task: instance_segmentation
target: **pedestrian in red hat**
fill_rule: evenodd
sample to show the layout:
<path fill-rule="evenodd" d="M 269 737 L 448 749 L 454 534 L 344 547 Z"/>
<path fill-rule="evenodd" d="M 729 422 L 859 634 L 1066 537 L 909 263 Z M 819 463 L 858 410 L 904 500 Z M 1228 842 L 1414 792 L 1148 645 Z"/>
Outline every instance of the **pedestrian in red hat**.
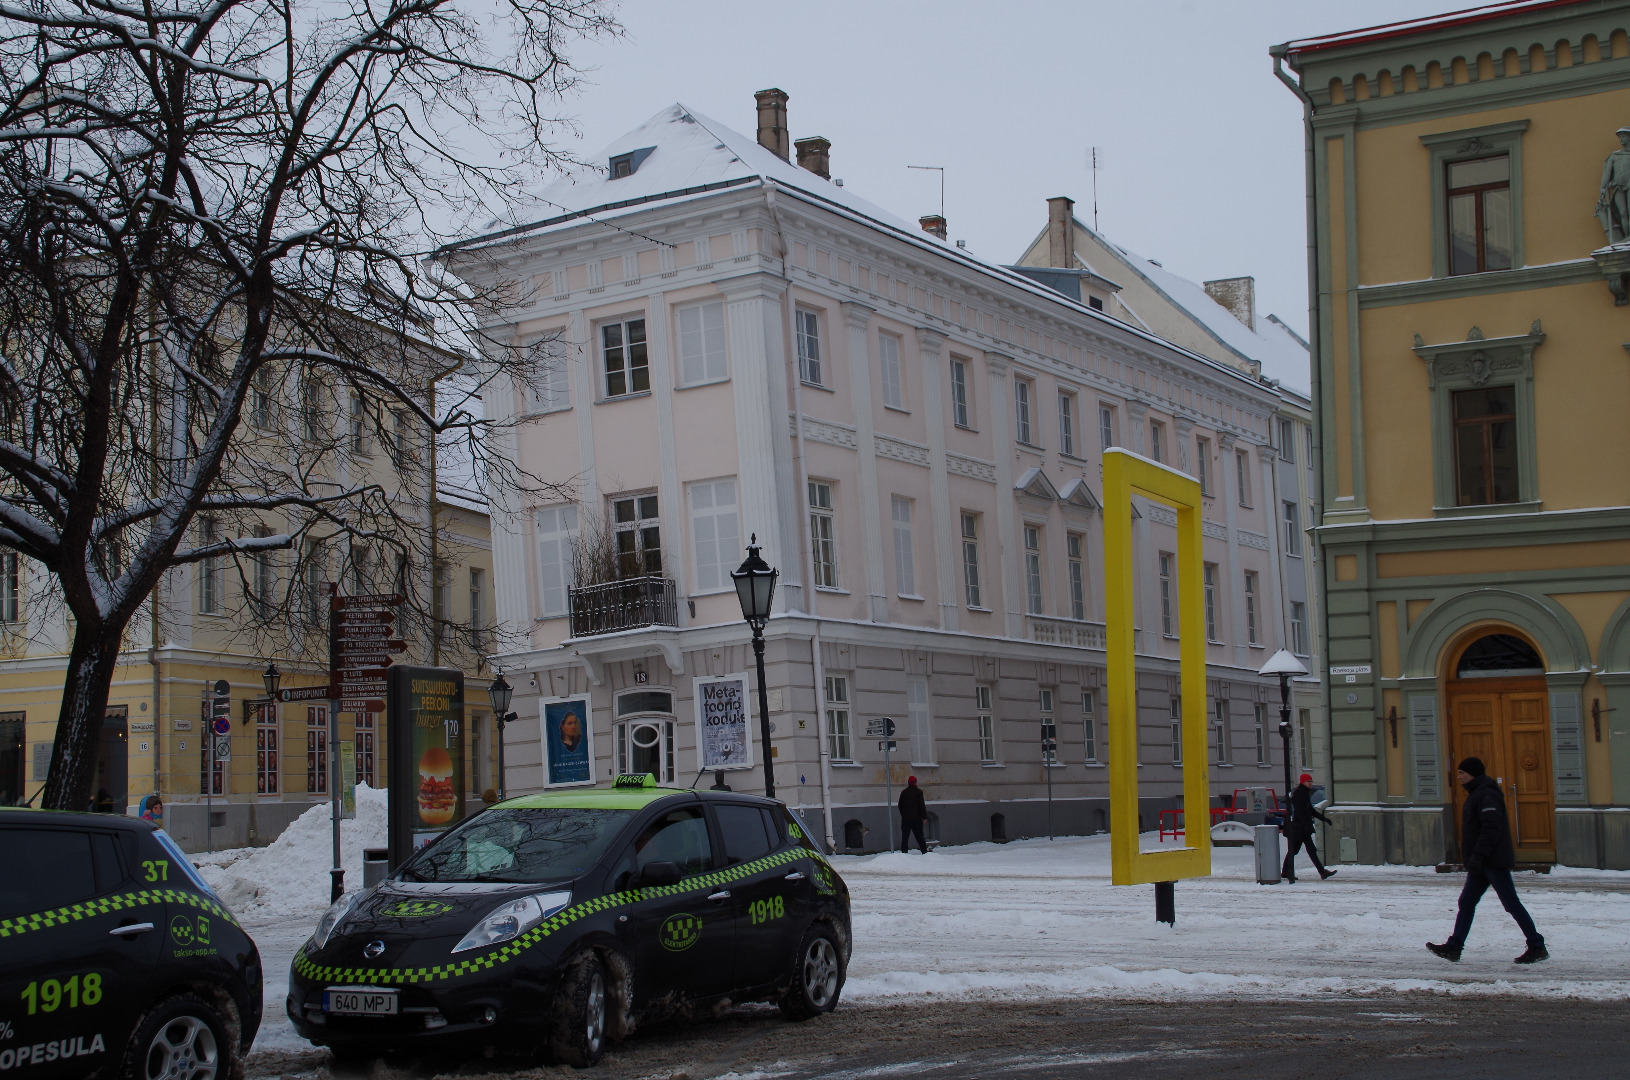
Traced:
<path fill-rule="evenodd" d="M 1313 839 L 1315 818 L 1331 824 L 1330 819 L 1312 804 L 1312 774 L 1302 773 L 1298 784 L 1289 795 L 1289 813 L 1281 828 L 1287 839 L 1288 849 L 1282 868 L 1282 877 L 1290 883 L 1296 883 L 1294 859 L 1300 849 L 1305 848 L 1321 878 L 1326 880 L 1337 872 L 1324 866 L 1321 862 Z"/>
<path fill-rule="evenodd" d="M 901 839 L 901 852 L 905 853 L 909 848 L 910 837 L 914 834 L 920 850 L 925 856 L 928 852 L 924 834 L 924 828 L 927 817 L 926 804 L 922 790 L 918 785 L 918 778 L 914 775 L 908 777 L 907 786 L 903 789 L 898 801 L 898 809 L 902 822 Z"/>

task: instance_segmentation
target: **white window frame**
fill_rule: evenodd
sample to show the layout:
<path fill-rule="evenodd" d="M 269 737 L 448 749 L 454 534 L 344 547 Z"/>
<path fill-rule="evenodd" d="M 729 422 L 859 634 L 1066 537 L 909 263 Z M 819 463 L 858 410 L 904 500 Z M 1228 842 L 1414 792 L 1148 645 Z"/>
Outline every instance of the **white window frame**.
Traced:
<path fill-rule="evenodd" d="M 912 520 L 912 500 L 898 495 L 892 495 L 891 506 L 897 596 L 919 599 L 915 585 L 915 577 Z"/>
<path fill-rule="evenodd" d="M 571 409 L 571 392 L 570 367 L 564 351 L 554 351 L 547 348 L 551 341 L 544 339 L 531 345 L 535 371 L 527 381 L 526 392 L 530 413 L 541 414 Z M 398 452 L 403 452 L 405 448 L 399 445 Z"/>
<path fill-rule="evenodd" d="M 1203 563 L 1203 590 L 1206 634 L 1208 643 L 1220 643 L 1221 639 L 1218 635 L 1218 564 Z"/>
<path fill-rule="evenodd" d="M 1027 613 L 1037 615 L 1043 614 L 1045 587 L 1043 577 L 1042 550 L 1042 530 L 1040 525 L 1022 524 L 1021 529 L 1024 547 Z"/>
<path fill-rule="evenodd" d="M 1172 596 L 1172 577 L 1173 557 L 1170 553 L 1160 552 L 1157 561 L 1161 615 L 1162 635 L 1169 638 L 1174 636 Z"/>
<path fill-rule="evenodd" d="M 1277 431 L 1279 442 L 1279 451 L 1282 457 L 1289 463 L 1296 463 L 1296 454 L 1293 422 L 1289 419 L 1281 417 L 1277 421 Z"/>
<path fill-rule="evenodd" d="M 988 765 L 998 763 L 996 734 L 993 703 L 994 699 L 993 688 L 989 685 L 981 684 L 975 686 L 976 729 L 979 742 L 980 763 Z"/>
<path fill-rule="evenodd" d="M 1306 606 L 1304 602 L 1291 601 L 1290 609 L 1291 651 L 1298 656 L 1306 656 L 1310 654 L 1307 637 L 1306 626 Z"/>
<path fill-rule="evenodd" d="M 1293 500 L 1285 500 L 1282 504 L 1282 519 L 1284 531 L 1285 552 L 1288 556 L 1300 558 L 1302 552 L 1302 533 L 1300 523 L 1299 504 Z"/>
<path fill-rule="evenodd" d="M 366 396 L 357 391 L 352 391 L 348 397 L 348 447 L 351 454 L 361 456 L 371 456 L 371 449 L 367 427 L 368 416 Z"/>
<path fill-rule="evenodd" d="M 674 309 L 676 349 L 681 388 L 725 381 L 729 378 L 728 339 L 723 302 L 716 300 L 680 306 Z"/>
<path fill-rule="evenodd" d="M 1267 766 L 1270 762 L 1267 715 L 1267 706 L 1262 703 L 1256 703 L 1253 708 L 1255 712 L 1253 716 L 1255 735 L 1256 763 L 1260 766 Z"/>
<path fill-rule="evenodd" d="M 1162 421 L 1150 420 L 1150 457 L 1157 462 L 1165 463 L 1165 425 Z"/>
<path fill-rule="evenodd" d="M 1182 727 L 1181 700 L 1180 696 L 1173 694 L 1169 699 L 1172 764 L 1176 766 L 1182 766 Z"/>
<path fill-rule="evenodd" d="M 1216 755 L 1215 763 L 1219 765 L 1231 765 L 1229 750 L 1229 723 L 1230 715 L 1228 698 L 1219 697 L 1214 700 L 1213 711 L 1213 724 L 1216 734 Z"/>
<path fill-rule="evenodd" d="M 963 510 L 960 515 L 965 602 L 969 609 L 983 609 L 980 572 L 978 528 L 980 515 Z"/>
<path fill-rule="evenodd" d="M 950 361 L 950 381 L 953 423 L 956 427 L 966 430 L 972 430 L 972 402 L 968 379 L 968 371 L 969 361 L 954 357 Z"/>
<path fill-rule="evenodd" d="M 830 761 L 848 763 L 853 762 L 853 743 L 850 722 L 848 675 L 827 673 L 825 677 L 826 714 Z"/>
<path fill-rule="evenodd" d="M 811 479 L 808 483 L 809 522 L 811 535 L 812 578 L 815 589 L 840 589 L 836 545 L 834 484 L 830 481 Z"/>
<path fill-rule="evenodd" d="M 907 711 L 911 748 L 911 764 L 915 766 L 932 766 L 936 764 L 927 679 L 923 677 L 913 676 L 906 679 L 907 699 Z"/>
<path fill-rule="evenodd" d="M 661 576 L 665 571 L 663 547 L 660 497 L 656 491 L 623 492 L 607 499 L 611 531 L 616 548 L 617 568 L 619 576 L 625 579 Z M 633 516 L 625 521 L 617 519 L 620 505 L 630 505 Z M 623 536 L 633 537 L 628 549 L 624 549 Z M 653 531 L 656 535 L 654 546 L 649 542 Z M 653 551 L 655 555 L 655 567 L 650 566 Z"/>
<path fill-rule="evenodd" d="M 1085 536 L 1081 533 L 1066 532 L 1069 593 L 1071 607 L 1071 618 L 1083 622 L 1086 618 L 1084 571 Z"/>
<path fill-rule="evenodd" d="M 650 392 L 650 349 L 646 317 L 642 314 L 631 314 L 620 318 L 607 319 L 596 324 L 596 338 L 600 363 L 600 387 L 605 400 L 614 400 L 642 395 Z M 613 327 L 619 327 L 619 344 L 613 345 L 607 341 L 607 331 Z M 620 375 L 623 387 L 614 393 L 612 380 Z M 612 369 L 612 350 L 618 350 L 617 367 Z M 643 357 L 643 363 L 635 363 L 636 352 Z M 638 341 L 632 340 L 637 326 Z M 642 375 L 645 385 L 639 387 Z"/>
<path fill-rule="evenodd" d="M 887 408 L 906 412 L 903 394 L 903 380 L 901 362 L 901 338 L 889 333 L 880 332 L 878 336 L 879 356 L 879 369 L 883 404 Z"/>
<path fill-rule="evenodd" d="M 823 360 L 821 353 L 820 315 L 816 310 L 801 307 L 795 309 L 796 344 L 800 379 L 804 384 L 824 388 L 823 375 Z"/>
<path fill-rule="evenodd" d="M 1058 393 L 1059 427 L 1059 451 L 1062 455 L 1074 457 L 1076 453 L 1076 437 L 1075 432 L 1077 395 L 1071 391 L 1061 389 Z"/>
<path fill-rule="evenodd" d="M 1258 574 L 1254 571 L 1244 571 L 1244 595 L 1247 623 L 1247 643 L 1254 646 L 1260 644 L 1259 637 L 1257 597 Z"/>
<path fill-rule="evenodd" d="M 485 628 L 487 619 L 485 597 L 485 585 L 486 573 L 484 567 L 468 567 L 470 619 L 470 634 L 472 647 L 479 652 L 484 651 L 486 646 Z"/>
<path fill-rule="evenodd" d="M 1301 767 L 1305 770 L 1312 768 L 1311 740 L 1311 708 L 1298 708 L 1298 727 L 1299 759 Z"/>
<path fill-rule="evenodd" d="M 1202 495 L 1208 497 L 1214 497 L 1215 493 L 1213 487 L 1210 464 L 1211 440 L 1203 437 L 1196 437 L 1196 476 L 1200 484 Z"/>
<path fill-rule="evenodd" d="M 225 576 L 223 561 L 220 557 L 211 557 L 198 561 L 199 589 L 198 610 L 200 614 L 218 616 L 225 614 L 224 581 Z M 219 542 L 219 523 L 212 517 L 204 516 L 199 518 L 199 546 L 204 547 Z"/>
<path fill-rule="evenodd" d="M 1116 424 L 1116 408 L 1111 405 L 1099 403 L 1099 430 L 1101 450 L 1107 450 L 1116 444 L 1115 428 Z"/>
<path fill-rule="evenodd" d="M 1236 461 L 1236 479 L 1238 491 L 1238 505 L 1245 508 L 1251 508 L 1251 485 L 1249 457 L 1248 452 L 1244 450 L 1237 450 L 1235 455 Z"/>
<path fill-rule="evenodd" d="M 1023 377 L 1016 377 L 1014 381 L 1015 441 L 1027 446 L 1039 446 L 1034 439 L 1032 416 L 1033 381 Z"/>
<path fill-rule="evenodd" d="M 1050 738 L 1053 742 L 1053 748 L 1050 753 L 1043 742 L 1042 746 L 1042 762 L 1045 767 L 1052 767 L 1060 765 L 1057 750 L 1057 728 L 1055 716 L 1056 695 L 1053 688 L 1038 688 L 1038 716 L 1040 728 L 1040 735 L 1043 740 Z"/>
<path fill-rule="evenodd" d="M 689 517 L 693 576 L 690 591 L 693 596 L 734 590 L 729 575 L 741 553 L 738 487 L 735 476 L 689 483 L 686 487 L 687 509 Z"/>
<path fill-rule="evenodd" d="M 15 551 L 0 552 L 0 623 L 15 623 L 20 621 L 21 605 L 21 556 Z"/>
<path fill-rule="evenodd" d="M 1091 689 L 1082 689 L 1081 694 L 1081 708 L 1083 719 L 1083 725 L 1085 761 L 1090 764 L 1099 764 L 1095 708 L 1096 702 L 1096 692 Z"/>
<path fill-rule="evenodd" d="M 573 550 L 578 539 L 579 511 L 576 504 L 567 503 L 535 508 L 534 525 L 539 574 L 538 618 L 564 617 L 570 613 L 570 590 L 575 586 Z"/>

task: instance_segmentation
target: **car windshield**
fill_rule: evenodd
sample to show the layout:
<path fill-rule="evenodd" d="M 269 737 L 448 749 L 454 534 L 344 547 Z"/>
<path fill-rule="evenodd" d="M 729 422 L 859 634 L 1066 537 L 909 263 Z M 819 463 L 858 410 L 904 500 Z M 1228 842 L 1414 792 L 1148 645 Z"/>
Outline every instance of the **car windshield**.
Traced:
<path fill-rule="evenodd" d="M 488 810 L 438 839 L 406 864 L 400 874 L 409 881 L 450 882 L 475 881 L 533 883 L 564 880 L 580 876 L 600 858 L 606 848 L 633 815 L 633 810 L 554 808 Z"/>

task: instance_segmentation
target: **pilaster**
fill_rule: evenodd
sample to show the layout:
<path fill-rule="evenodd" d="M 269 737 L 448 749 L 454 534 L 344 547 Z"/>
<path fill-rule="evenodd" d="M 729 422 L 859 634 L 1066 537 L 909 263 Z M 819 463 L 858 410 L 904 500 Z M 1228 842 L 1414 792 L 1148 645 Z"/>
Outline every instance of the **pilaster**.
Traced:
<path fill-rule="evenodd" d="M 494 611 L 502 641 L 528 640 L 532 622 L 535 587 L 528 571 L 526 511 L 519 503 L 517 490 L 513 485 L 492 484 L 487 491 L 493 562 L 493 581 L 503 585 L 494 588 L 495 604 Z M 506 376 L 489 380 L 483 389 L 484 408 L 497 424 L 490 430 L 491 449 L 498 460 L 519 461 L 518 434 L 513 422 L 518 413 L 514 380 Z"/>
<path fill-rule="evenodd" d="M 889 621 L 889 601 L 886 582 L 884 555 L 874 430 L 875 420 L 873 403 L 868 326 L 875 309 L 857 302 L 842 302 L 841 307 L 844 318 L 849 366 L 850 388 L 856 432 L 856 474 L 859 493 L 865 578 L 870 619 L 875 622 Z"/>
<path fill-rule="evenodd" d="M 946 422 L 943 383 L 945 334 L 932 329 L 919 327 L 916 331 L 919 360 L 922 372 L 922 390 L 930 452 L 930 514 L 933 525 L 939 623 L 942 630 L 953 631 L 959 629 L 961 608 L 957 576 L 959 569 L 955 527 L 956 514 L 950 500 L 945 436 Z"/>
<path fill-rule="evenodd" d="M 1017 639 L 1024 637 L 1023 591 L 1019 577 L 1021 565 L 1016 553 L 1023 549 L 1018 530 L 1013 484 L 1013 451 L 1009 411 L 1013 407 L 1006 383 L 1012 356 L 986 351 L 985 358 L 988 374 L 993 454 L 997 478 L 997 532 L 999 540 L 995 554 L 1001 568 L 1003 609 L 1006 613 L 1007 636 Z"/>

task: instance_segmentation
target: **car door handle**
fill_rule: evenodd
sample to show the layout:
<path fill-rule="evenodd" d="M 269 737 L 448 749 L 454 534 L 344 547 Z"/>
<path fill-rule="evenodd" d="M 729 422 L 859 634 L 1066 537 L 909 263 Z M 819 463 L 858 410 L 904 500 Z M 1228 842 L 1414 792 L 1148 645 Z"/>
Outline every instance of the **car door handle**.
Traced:
<path fill-rule="evenodd" d="M 784 876 L 783 880 L 794 881 L 805 880 L 805 875 L 799 871 L 794 871 Z"/>
<path fill-rule="evenodd" d="M 731 897 L 730 890 L 721 890 L 712 894 L 707 897 L 710 901 L 720 902 Z"/>
<path fill-rule="evenodd" d="M 115 927 L 108 932 L 113 936 L 134 936 L 154 930 L 156 925 L 151 922 L 138 922 Z"/>

